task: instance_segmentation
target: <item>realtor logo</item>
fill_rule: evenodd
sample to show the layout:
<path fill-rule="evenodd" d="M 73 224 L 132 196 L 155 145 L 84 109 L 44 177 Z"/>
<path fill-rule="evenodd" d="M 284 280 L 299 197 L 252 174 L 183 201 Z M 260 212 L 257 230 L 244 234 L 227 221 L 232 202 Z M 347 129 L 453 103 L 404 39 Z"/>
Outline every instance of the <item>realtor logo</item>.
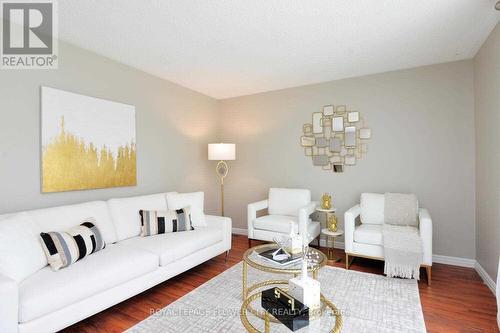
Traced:
<path fill-rule="evenodd" d="M 52 0 L 25 1 L 13 0 L 0 1 L 1 6 L 2 28 L 2 36 L 1 69 L 53 69 L 57 68 L 58 62 L 57 52 L 58 48 L 57 29 L 57 19 L 56 2 Z"/>

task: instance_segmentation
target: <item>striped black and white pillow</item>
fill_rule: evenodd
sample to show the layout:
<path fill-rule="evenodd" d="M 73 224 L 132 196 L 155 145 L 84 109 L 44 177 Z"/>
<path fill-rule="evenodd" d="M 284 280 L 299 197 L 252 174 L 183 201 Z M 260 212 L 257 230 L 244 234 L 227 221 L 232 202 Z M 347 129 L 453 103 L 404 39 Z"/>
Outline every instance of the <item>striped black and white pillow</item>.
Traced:
<path fill-rule="evenodd" d="M 54 271 L 64 268 L 92 254 L 105 248 L 105 244 L 101 234 L 96 226 L 94 218 L 88 218 L 80 225 L 65 232 L 55 232 L 41 233 L 42 243 L 49 264 Z"/>
<path fill-rule="evenodd" d="M 189 207 L 185 207 L 184 209 L 160 211 L 154 210 L 140 210 L 139 213 L 141 217 L 141 236 L 150 236 L 160 234 L 175 232 L 195 230 L 192 226 L 191 212 Z"/>

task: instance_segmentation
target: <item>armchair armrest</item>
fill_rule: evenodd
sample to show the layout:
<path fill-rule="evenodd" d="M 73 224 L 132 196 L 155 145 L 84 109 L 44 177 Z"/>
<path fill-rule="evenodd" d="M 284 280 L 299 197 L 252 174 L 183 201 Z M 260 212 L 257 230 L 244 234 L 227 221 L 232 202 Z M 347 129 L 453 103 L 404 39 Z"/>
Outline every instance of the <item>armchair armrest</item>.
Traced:
<path fill-rule="evenodd" d="M 248 238 L 251 239 L 253 238 L 253 222 L 257 217 L 257 211 L 259 211 L 268 208 L 269 203 L 267 199 L 261 201 L 249 204 L 248 203 L 247 210 L 247 222 L 248 234 Z"/>
<path fill-rule="evenodd" d="M 356 219 L 361 213 L 361 209 L 359 204 L 345 212 L 344 217 L 344 222 L 345 252 L 349 253 L 353 251 L 353 243 L 355 227 L 355 223 Z"/>
<path fill-rule="evenodd" d="M 306 233 L 308 229 L 307 226 L 309 222 L 309 216 L 313 213 L 314 213 L 318 203 L 313 201 L 311 202 L 305 206 L 299 209 L 298 214 L 298 219 L 299 233 L 302 237 L 303 241 L 308 243 L 312 241 L 312 237 Z"/>
<path fill-rule="evenodd" d="M 432 263 L 432 220 L 429 213 L 427 209 L 421 208 L 419 210 L 419 228 L 420 236 L 422 240 L 423 250 L 423 264 L 430 265 L 431 267 Z"/>
<path fill-rule="evenodd" d="M 17 282 L 7 277 L 0 274 L 0 332 L 5 333 L 18 333 L 18 309 L 19 295 L 18 286 Z"/>

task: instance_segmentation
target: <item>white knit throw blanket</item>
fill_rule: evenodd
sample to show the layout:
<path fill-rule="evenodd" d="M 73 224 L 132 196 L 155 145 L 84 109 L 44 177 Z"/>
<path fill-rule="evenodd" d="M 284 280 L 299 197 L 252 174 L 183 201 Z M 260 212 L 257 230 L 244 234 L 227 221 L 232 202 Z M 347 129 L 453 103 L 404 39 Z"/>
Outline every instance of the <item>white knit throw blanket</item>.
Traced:
<path fill-rule="evenodd" d="M 418 201 L 415 195 L 410 194 L 386 193 L 384 209 L 385 221 L 382 232 L 384 249 L 385 265 L 384 272 L 389 277 L 393 277 L 412 278 L 419 279 L 419 271 L 423 256 L 422 242 L 417 228 L 418 224 Z"/>
<path fill-rule="evenodd" d="M 399 226 L 383 224 L 383 239 L 385 263 L 384 272 L 388 277 L 393 277 L 412 278 L 419 279 L 419 273 L 423 255 L 422 244 L 418 229 L 410 226 Z"/>

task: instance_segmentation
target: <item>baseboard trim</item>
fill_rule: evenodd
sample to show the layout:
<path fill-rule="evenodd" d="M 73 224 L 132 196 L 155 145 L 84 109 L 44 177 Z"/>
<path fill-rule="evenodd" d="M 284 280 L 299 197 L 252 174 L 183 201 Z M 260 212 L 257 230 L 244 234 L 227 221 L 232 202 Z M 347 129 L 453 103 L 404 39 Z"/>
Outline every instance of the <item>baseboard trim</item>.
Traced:
<path fill-rule="evenodd" d="M 457 257 L 438 255 L 433 255 L 433 263 L 436 263 L 445 264 L 463 267 L 471 268 L 475 268 L 476 260 L 472 259 Z"/>
<path fill-rule="evenodd" d="M 239 228 L 232 228 L 232 233 L 238 235 L 246 235 L 244 236 L 248 235 L 248 231 L 247 229 Z"/>
<path fill-rule="evenodd" d="M 486 271 L 480 264 L 480 263 L 476 261 L 474 267 L 477 272 L 483 280 L 485 284 L 489 287 L 492 292 L 496 295 L 496 284 Z"/>

